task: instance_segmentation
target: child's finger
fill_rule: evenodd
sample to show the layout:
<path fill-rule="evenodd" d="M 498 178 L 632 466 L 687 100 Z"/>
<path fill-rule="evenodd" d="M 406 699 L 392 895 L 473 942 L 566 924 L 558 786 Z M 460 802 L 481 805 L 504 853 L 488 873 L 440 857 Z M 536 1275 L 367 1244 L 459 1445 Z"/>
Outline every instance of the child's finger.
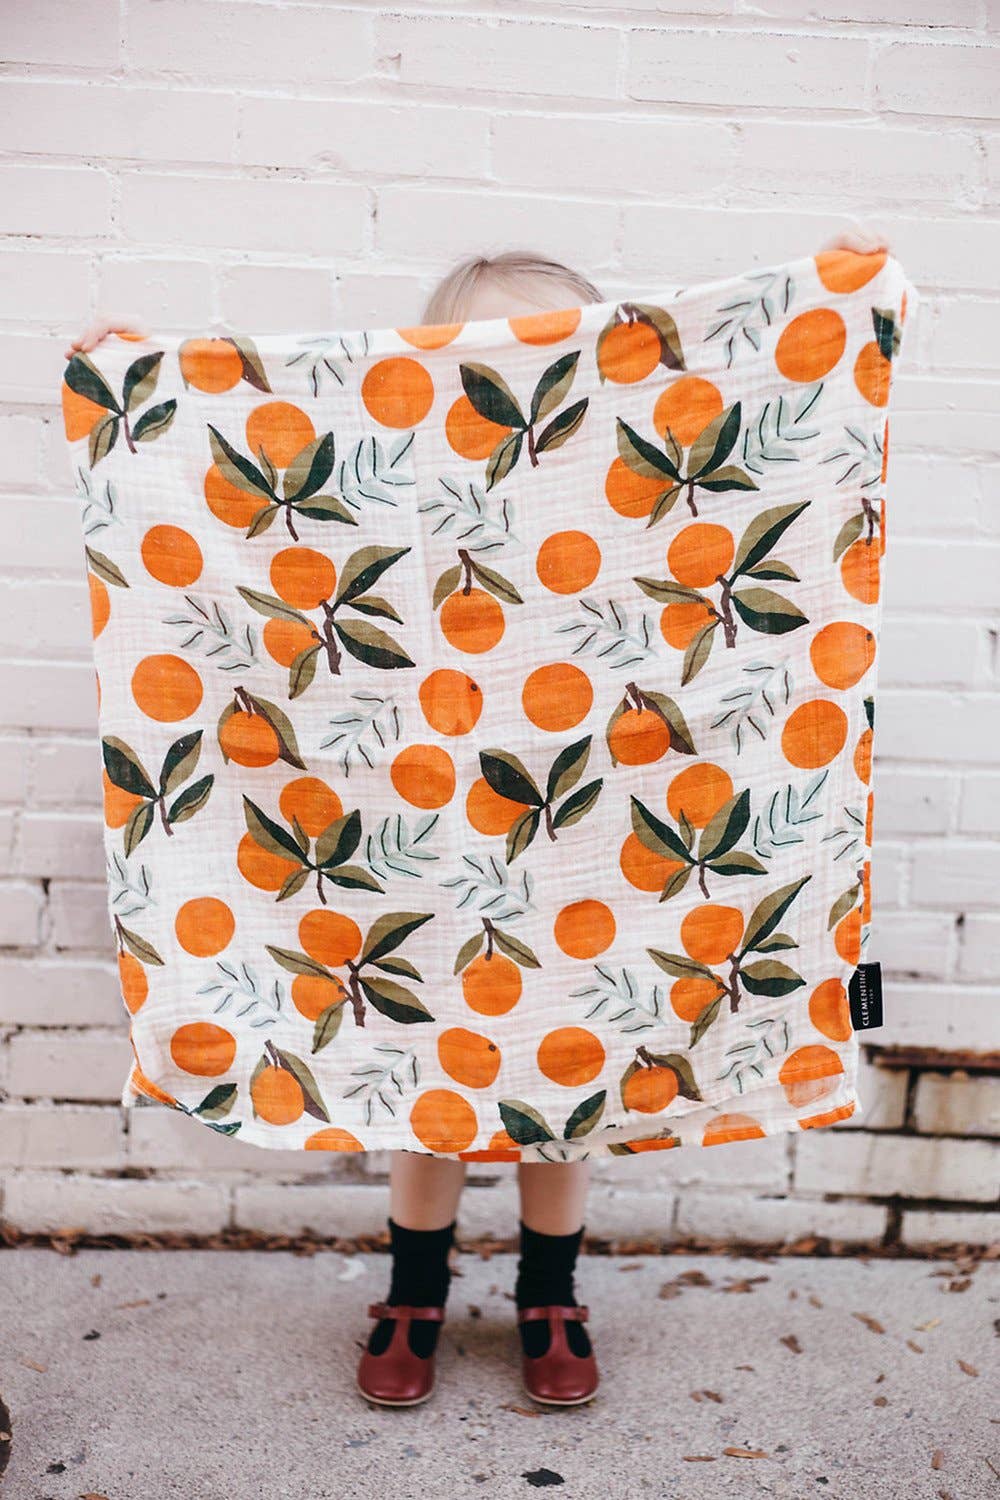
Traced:
<path fill-rule="evenodd" d="M 829 251 L 844 250 L 860 254 L 869 254 L 888 249 L 888 240 L 886 235 L 877 229 L 865 229 L 845 232 L 830 238 L 822 248 Z"/>
<path fill-rule="evenodd" d="M 66 353 L 67 360 L 75 353 L 86 353 L 96 348 L 105 337 L 112 333 L 134 334 L 145 337 L 146 330 L 139 320 L 114 316 L 99 318 L 92 323 L 73 341 Z"/>

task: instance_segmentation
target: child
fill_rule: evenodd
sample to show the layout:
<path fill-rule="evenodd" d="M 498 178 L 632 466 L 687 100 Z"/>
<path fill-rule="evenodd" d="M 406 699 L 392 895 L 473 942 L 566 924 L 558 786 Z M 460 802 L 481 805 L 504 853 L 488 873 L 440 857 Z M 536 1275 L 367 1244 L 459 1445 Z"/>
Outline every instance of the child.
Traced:
<path fill-rule="evenodd" d="M 449 1260 L 466 1163 L 404 1150 L 391 1153 L 389 1223 L 392 1260 L 390 1289 L 384 1302 L 371 1304 L 368 1314 L 377 1320 L 359 1362 L 356 1384 L 368 1401 L 391 1406 L 414 1405 L 432 1394 L 436 1348 L 450 1281 Z M 520 1250 L 515 1291 L 525 1388 L 536 1401 L 568 1406 L 591 1400 L 599 1383 L 596 1360 L 584 1323 L 589 1309 L 576 1303 L 573 1276 L 583 1232 L 587 1182 L 587 1161 L 566 1163 L 519 1163 Z M 606 300 L 592 281 L 556 262 L 530 253 L 509 252 L 492 257 L 470 257 L 459 263 L 438 285 L 424 309 L 423 323 L 450 323 L 518 315 Z M 102 317 L 75 340 L 67 354 L 92 350 L 109 332 L 144 334 L 134 321 Z M 834 238 L 821 248 L 871 253 L 887 247 L 878 235 L 851 234 Z"/>

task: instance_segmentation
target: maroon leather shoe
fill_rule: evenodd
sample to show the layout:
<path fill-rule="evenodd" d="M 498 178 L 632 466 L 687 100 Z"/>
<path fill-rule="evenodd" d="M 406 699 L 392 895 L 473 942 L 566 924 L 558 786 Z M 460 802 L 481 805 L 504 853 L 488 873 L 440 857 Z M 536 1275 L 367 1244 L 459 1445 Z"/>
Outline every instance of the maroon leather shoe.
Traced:
<path fill-rule="evenodd" d="M 585 1306 L 548 1305 L 518 1309 L 518 1322 L 548 1319 L 550 1323 L 550 1343 L 545 1355 L 532 1358 L 522 1352 L 522 1376 L 527 1393 L 537 1401 L 550 1404 L 567 1405 L 579 1404 L 592 1399 L 599 1382 L 596 1360 L 592 1350 L 585 1358 L 574 1354 L 568 1345 L 565 1328 L 566 1320 L 588 1321 L 589 1309 Z"/>
<path fill-rule="evenodd" d="M 395 1305 L 380 1302 L 369 1305 L 368 1316 L 378 1320 L 387 1318 L 395 1321 L 390 1343 L 383 1353 L 374 1356 L 365 1348 L 359 1361 L 356 1383 L 361 1393 L 367 1400 L 389 1406 L 407 1406 L 422 1403 L 433 1393 L 435 1372 L 435 1354 L 425 1358 L 414 1354 L 409 1346 L 409 1329 L 411 1318 L 444 1321 L 444 1308 Z"/>

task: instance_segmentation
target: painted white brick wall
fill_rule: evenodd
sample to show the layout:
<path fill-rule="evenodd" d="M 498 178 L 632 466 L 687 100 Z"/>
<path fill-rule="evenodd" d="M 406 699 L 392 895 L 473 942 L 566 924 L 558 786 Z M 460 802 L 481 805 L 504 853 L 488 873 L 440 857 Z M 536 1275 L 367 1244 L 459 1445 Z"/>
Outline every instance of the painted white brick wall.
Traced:
<path fill-rule="evenodd" d="M 601 0 L 333 5 L 282 0 L 50 0 L 6 9 L 0 118 L 0 501 L 7 517 L 0 644 L 0 1165 L 6 1221 L 21 1229 L 367 1231 L 384 1226 L 384 1157 L 324 1162 L 250 1151 L 160 1110 L 124 1118 L 116 1102 L 128 1052 L 105 909 L 89 623 L 76 513 L 55 401 L 66 339 L 97 311 L 137 312 L 163 331 L 414 322 L 434 279 L 461 253 L 526 245 L 575 263 L 612 295 L 718 275 L 812 251 L 833 232 L 864 223 L 884 230 L 925 300 L 908 331 L 896 385 L 889 481 L 890 541 L 877 739 L 873 952 L 886 967 L 887 1023 L 872 1044 L 977 1052 L 1000 1049 L 1000 268 L 1000 7 L 984 0 Z M 596 1164 L 588 1226 L 593 1233 L 781 1241 L 813 1233 L 864 1243 L 936 1244 L 997 1236 L 999 1079 L 974 1068 L 885 1069 L 871 1054 L 863 1067 L 864 1117 L 828 1131 L 685 1156 Z M 510 1232 L 515 1204 L 509 1168 L 475 1175 L 462 1211 L 465 1232 Z"/>

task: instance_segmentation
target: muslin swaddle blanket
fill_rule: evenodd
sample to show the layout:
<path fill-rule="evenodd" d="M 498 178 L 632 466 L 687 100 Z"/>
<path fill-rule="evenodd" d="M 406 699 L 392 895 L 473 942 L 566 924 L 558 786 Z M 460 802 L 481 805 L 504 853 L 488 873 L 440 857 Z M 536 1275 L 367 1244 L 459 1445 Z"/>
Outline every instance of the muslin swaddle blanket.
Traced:
<path fill-rule="evenodd" d="M 156 1100 L 261 1147 L 348 1150 L 399 1148 L 469 1159 L 549 1160 L 744 1140 L 830 1124 L 858 1112 L 858 1043 L 846 994 L 870 924 L 871 765 L 891 373 L 913 288 L 893 257 L 833 251 L 678 291 L 505 319 L 303 336 L 113 339 L 67 365 L 63 390 L 67 437 L 81 503 L 97 672 L 109 910 L 135 1059 L 122 1101 Z"/>

